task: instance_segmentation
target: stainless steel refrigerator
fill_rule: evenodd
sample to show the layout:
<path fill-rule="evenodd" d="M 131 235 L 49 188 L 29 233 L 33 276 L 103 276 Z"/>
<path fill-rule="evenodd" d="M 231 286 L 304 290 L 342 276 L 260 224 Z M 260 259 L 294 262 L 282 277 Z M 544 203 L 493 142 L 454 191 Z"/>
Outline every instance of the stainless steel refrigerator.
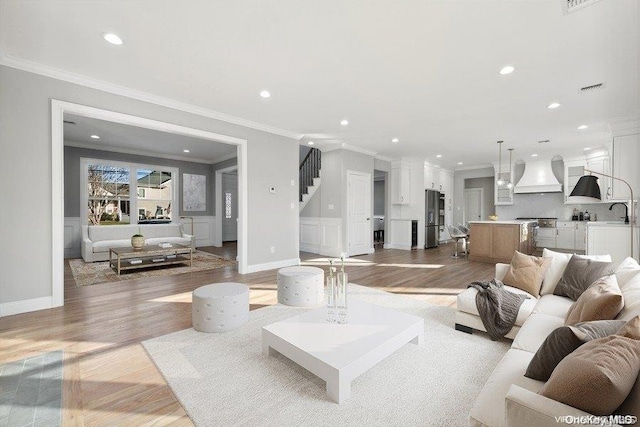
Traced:
<path fill-rule="evenodd" d="M 426 214 L 425 221 L 425 248 L 433 248 L 438 247 L 439 239 L 440 216 L 439 207 L 440 195 L 439 191 L 427 190 L 425 192 L 425 210 Z"/>

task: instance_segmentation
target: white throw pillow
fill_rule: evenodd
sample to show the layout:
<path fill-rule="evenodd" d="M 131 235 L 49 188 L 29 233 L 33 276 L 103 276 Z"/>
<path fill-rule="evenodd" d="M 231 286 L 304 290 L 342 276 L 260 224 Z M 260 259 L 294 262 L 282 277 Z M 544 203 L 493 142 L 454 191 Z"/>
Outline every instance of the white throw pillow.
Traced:
<path fill-rule="evenodd" d="M 631 278 L 624 286 L 620 286 L 624 300 L 624 306 L 622 310 L 615 319 L 628 320 L 634 317 L 640 315 L 640 273 Z"/>
<path fill-rule="evenodd" d="M 634 258 L 628 257 L 622 261 L 616 268 L 615 274 L 620 288 L 622 287 L 639 273 L 640 273 L 640 266 Z"/>
<path fill-rule="evenodd" d="M 569 253 L 565 253 L 555 252 L 545 248 L 544 247 L 542 255 L 543 258 L 552 258 L 552 261 L 545 275 L 540 293 L 540 295 L 553 294 L 556 286 L 561 278 L 568 263 L 573 254 Z M 582 257 L 596 261 L 600 261 L 611 262 L 611 255 L 594 255 L 582 256 Z"/>

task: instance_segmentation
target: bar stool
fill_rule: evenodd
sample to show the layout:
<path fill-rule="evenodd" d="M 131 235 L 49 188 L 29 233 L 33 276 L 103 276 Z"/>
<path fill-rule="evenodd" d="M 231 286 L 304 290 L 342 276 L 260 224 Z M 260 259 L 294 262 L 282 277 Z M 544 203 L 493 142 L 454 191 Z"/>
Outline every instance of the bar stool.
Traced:
<path fill-rule="evenodd" d="M 454 240 L 455 244 L 455 253 L 451 256 L 454 258 L 460 258 L 460 256 L 458 252 L 458 242 L 461 240 L 466 241 L 467 236 L 466 233 L 465 233 L 461 231 L 457 228 L 451 225 L 448 225 L 448 230 L 451 238 Z M 464 254 L 466 255 L 466 248 Z"/>

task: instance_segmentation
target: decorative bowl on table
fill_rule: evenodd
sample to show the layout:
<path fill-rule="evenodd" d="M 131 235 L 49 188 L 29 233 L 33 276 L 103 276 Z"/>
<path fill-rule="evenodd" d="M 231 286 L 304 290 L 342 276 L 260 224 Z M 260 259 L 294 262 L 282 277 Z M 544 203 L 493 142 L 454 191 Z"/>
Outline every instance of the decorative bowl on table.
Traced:
<path fill-rule="evenodd" d="M 498 216 L 496 215 L 490 215 L 488 218 L 493 221 L 497 221 L 498 220 Z"/>

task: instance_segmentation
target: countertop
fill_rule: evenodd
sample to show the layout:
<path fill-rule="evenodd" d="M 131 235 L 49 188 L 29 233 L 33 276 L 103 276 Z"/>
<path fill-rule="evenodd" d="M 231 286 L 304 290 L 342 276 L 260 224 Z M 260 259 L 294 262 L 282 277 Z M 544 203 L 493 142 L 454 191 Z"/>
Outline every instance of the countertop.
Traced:
<path fill-rule="evenodd" d="M 495 221 L 487 220 L 485 221 L 469 221 L 470 224 L 476 223 L 481 224 L 503 224 L 518 225 L 530 223 L 535 223 L 538 221 L 536 220 L 513 220 Z"/>

